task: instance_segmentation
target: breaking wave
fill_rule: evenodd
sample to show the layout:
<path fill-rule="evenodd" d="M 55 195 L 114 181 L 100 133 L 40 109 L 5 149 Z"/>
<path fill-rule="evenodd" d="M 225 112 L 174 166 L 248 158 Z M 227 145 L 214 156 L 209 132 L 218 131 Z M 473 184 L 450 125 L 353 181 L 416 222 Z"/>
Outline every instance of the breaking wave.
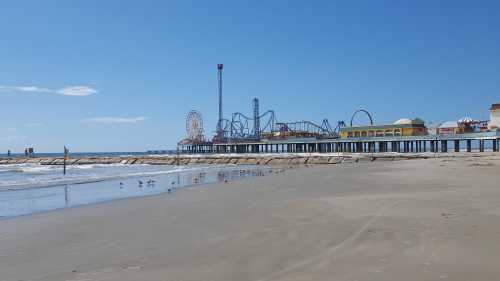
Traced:
<path fill-rule="evenodd" d="M 151 177 L 155 176 L 181 172 L 194 172 L 214 168 L 216 166 L 157 166 L 144 164 L 140 165 L 114 164 L 95 164 L 67 166 L 67 174 L 63 176 L 63 166 L 57 166 L 33 164 L 16 164 L 14 165 L 6 165 L 0 166 L 0 190 L 24 189 L 62 185 L 77 184 L 135 177 Z"/>

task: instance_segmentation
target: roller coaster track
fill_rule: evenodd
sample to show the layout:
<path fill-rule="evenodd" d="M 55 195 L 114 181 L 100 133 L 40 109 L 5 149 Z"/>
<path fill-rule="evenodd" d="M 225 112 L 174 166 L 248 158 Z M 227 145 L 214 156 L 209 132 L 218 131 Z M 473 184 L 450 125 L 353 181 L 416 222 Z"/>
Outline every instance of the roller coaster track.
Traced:
<path fill-rule="evenodd" d="M 229 134 L 231 138 L 252 138 L 259 139 L 262 132 L 273 132 L 275 125 L 275 114 L 273 110 L 269 110 L 264 113 L 258 116 L 261 126 L 258 132 L 255 127 L 254 129 L 251 125 L 254 119 L 247 116 L 242 113 L 238 112 L 232 114 L 232 118 L 230 123 Z"/>
<path fill-rule="evenodd" d="M 351 128 L 353 126 L 353 122 L 354 118 L 357 114 L 361 112 L 365 113 L 368 117 L 370 121 L 370 125 L 373 125 L 373 120 L 371 115 L 367 110 L 361 109 L 356 110 L 354 113 L 353 113 L 351 117 L 350 124 Z"/>
<path fill-rule="evenodd" d="M 307 136 L 330 137 L 338 137 L 341 128 L 346 126 L 343 121 L 339 121 L 337 126 L 334 130 L 329 123 L 328 119 L 324 119 L 321 125 L 319 125 L 313 122 L 305 120 L 303 121 L 283 123 L 276 123 L 276 130 L 282 134 L 288 132 L 297 135 Z"/>

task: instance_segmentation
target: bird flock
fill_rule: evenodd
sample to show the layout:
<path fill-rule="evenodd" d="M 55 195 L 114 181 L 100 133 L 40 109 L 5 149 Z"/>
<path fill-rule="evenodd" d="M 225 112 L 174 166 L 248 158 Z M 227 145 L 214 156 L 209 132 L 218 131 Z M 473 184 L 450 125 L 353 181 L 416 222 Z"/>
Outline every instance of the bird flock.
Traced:
<path fill-rule="evenodd" d="M 145 183 L 147 187 L 154 187 L 156 182 L 156 181 L 152 179 L 149 179 L 145 182 L 142 180 L 137 180 L 138 187 L 140 188 L 144 187 Z M 167 190 L 168 193 L 171 193 L 176 182 L 174 181 L 172 182 L 171 183 L 171 187 L 168 187 Z M 121 182 L 119 182 L 120 189 L 122 189 L 125 185 L 125 183 Z"/>
<path fill-rule="evenodd" d="M 147 181 L 140 180 L 136 180 L 139 188 L 143 188 L 145 186 L 150 187 L 154 187 L 156 183 L 156 181 L 152 179 L 148 179 Z M 179 184 L 177 181 L 172 181 L 167 189 L 167 193 L 171 193 L 175 187 Z M 267 173 L 264 171 L 258 170 L 260 171 L 252 171 L 251 175 L 258 176 L 263 176 Z M 224 173 L 218 175 L 222 177 L 221 181 L 225 183 L 229 183 L 229 181 L 227 177 Z M 249 173 L 249 171 L 245 169 L 240 169 L 239 171 L 240 177 L 248 173 Z M 198 184 L 202 181 L 200 177 L 199 179 L 197 176 L 192 179 L 194 184 Z M 119 185 L 120 189 L 124 188 L 125 184 L 124 182 L 119 182 Z M 284 171 L 284 169 L 282 169 L 274 171 L 276 173 L 280 173 Z M 269 170 L 268 173 L 272 173 L 273 171 L 274 170 Z"/>

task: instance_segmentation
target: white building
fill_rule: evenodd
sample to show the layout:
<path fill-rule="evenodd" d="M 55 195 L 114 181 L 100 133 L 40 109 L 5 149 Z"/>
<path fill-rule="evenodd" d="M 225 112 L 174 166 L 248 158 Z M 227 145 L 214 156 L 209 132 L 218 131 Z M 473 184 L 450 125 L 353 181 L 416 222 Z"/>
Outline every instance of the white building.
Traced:
<path fill-rule="evenodd" d="M 428 123 L 426 127 L 427 127 L 428 133 L 430 135 L 434 135 L 438 134 L 438 128 L 440 124 L 438 123 L 434 123 L 430 122 L 432 123 Z"/>
<path fill-rule="evenodd" d="M 437 129 L 437 133 L 443 135 L 451 134 L 455 134 L 459 133 L 459 125 L 457 121 L 447 121 L 443 123 L 439 125 L 439 126 Z"/>
<path fill-rule="evenodd" d="M 496 103 L 498 104 L 492 104 L 492 105 L 490 109 L 490 121 L 488 125 L 489 129 L 492 130 L 499 130 L 500 128 L 500 103 Z"/>

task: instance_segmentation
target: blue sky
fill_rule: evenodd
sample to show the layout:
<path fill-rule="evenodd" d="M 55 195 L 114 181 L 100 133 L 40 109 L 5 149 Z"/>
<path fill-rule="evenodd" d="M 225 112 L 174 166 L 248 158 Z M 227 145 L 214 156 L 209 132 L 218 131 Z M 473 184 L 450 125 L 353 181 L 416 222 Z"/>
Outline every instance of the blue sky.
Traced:
<path fill-rule="evenodd" d="M 372 113 L 376 123 L 387 123 L 403 117 L 419 117 L 432 122 L 455 120 L 465 115 L 478 119 L 487 119 L 489 104 L 500 101 L 500 56 L 500 1 L 246 1 L 135 1 L 115 0 L 55 1 L 3 1 L 0 20 L 0 150 L 22 151 L 26 146 L 34 146 L 37 151 L 58 152 L 65 144 L 75 151 L 137 151 L 172 148 L 185 134 L 185 114 L 195 108 L 203 113 L 207 136 L 214 132 L 217 116 L 217 96 L 216 63 L 224 63 L 224 109 L 226 117 L 236 111 L 251 113 L 251 98 L 260 97 L 261 110 L 274 109 L 280 121 L 307 120 L 320 121 L 327 117 L 333 124 L 338 120 L 348 120 L 355 109 L 363 107 Z M 367 122 L 360 116 L 358 123 Z"/>

